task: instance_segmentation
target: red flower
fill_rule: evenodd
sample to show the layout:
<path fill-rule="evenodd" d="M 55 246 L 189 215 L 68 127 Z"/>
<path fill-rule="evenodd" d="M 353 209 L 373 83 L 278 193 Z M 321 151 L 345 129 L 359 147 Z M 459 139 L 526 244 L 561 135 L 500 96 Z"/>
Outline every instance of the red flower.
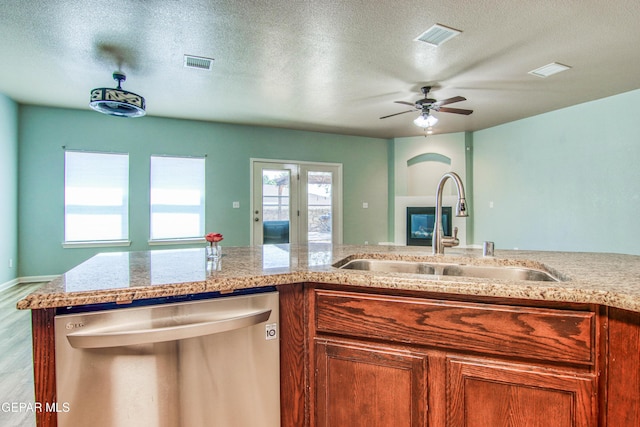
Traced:
<path fill-rule="evenodd" d="M 209 242 L 213 243 L 215 242 L 219 242 L 223 240 L 223 235 L 219 233 L 208 233 L 207 235 L 206 233 L 205 239 Z"/>

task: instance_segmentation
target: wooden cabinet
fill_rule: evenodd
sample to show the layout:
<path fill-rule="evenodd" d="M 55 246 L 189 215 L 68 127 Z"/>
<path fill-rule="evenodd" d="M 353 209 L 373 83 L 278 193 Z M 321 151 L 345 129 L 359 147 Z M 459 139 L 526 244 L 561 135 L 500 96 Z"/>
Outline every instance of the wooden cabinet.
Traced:
<path fill-rule="evenodd" d="M 572 375 L 571 371 L 553 373 L 535 367 L 512 364 L 499 364 L 485 361 L 452 358 L 448 361 L 447 396 L 448 426 L 483 427 L 569 427 L 595 426 L 595 379 L 589 375 Z"/>
<path fill-rule="evenodd" d="M 425 346 L 435 346 L 439 348 L 545 361 L 589 365 L 593 363 L 594 353 L 594 311 L 564 310 L 490 303 L 483 303 L 345 292 L 315 289 L 312 303 L 315 308 L 315 321 L 312 326 L 317 332 L 342 335 Z"/>
<path fill-rule="evenodd" d="M 609 427 L 640 426 L 640 313 L 610 308 L 609 313 L 607 349 L 608 347 L 608 360 L 606 396 L 605 402 L 606 406 L 602 409 L 606 415 L 607 423 L 602 424 Z"/>
<path fill-rule="evenodd" d="M 315 341 L 316 361 L 316 410 L 315 425 L 319 427 L 339 427 L 343 426 L 356 427 L 426 427 L 426 401 L 427 384 L 426 371 L 427 363 L 425 355 L 379 346 L 369 346 L 348 342 L 320 339 Z"/>
<path fill-rule="evenodd" d="M 316 288 L 308 290 L 309 324 L 311 347 L 311 426 L 323 427 L 340 426 L 527 427 L 597 427 L 596 312 L 587 306 L 571 309 L 524 306 L 504 303 L 430 299 L 410 296 L 396 296 Z"/>
<path fill-rule="evenodd" d="M 390 291 L 300 283 L 280 286 L 281 400 L 281 427 L 351 426 L 506 427 L 640 427 L 640 313 L 593 305 L 537 302 Z M 35 402 L 56 402 L 53 317 L 56 309 L 40 309 L 32 311 L 33 327 Z M 36 412 L 37 426 L 56 426 L 55 412 Z"/>

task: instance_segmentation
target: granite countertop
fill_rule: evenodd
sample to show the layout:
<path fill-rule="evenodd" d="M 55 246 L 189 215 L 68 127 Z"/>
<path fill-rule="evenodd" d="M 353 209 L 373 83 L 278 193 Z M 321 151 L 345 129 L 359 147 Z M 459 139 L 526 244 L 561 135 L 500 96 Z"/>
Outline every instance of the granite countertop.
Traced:
<path fill-rule="evenodd" d="M 210 292 L 229 292 L 239 289 L 308 282 L 351 285 L 365 287 L 401 289 L 453 294 L 520 298 L 526 299 L 600 304 L 640 312 L 640 256 L 619 254 L 496 250 L 494 258 L 483 258 L 477 249 L 446 249 L 446 255 L 431 256 L 431 247 L 384 246 L 360 246 L 317 244 L 303 245 L 270 245 L 250 247 L 223 247 L 223 256 L 219 263 L 207 262 L 204 249 L 190 249 L 105 253 L 97 255 L 50 282 L 18 302 L 18 309 L 37 309 L 112 302 L 128 303 L 132 300 Z M 561 280 L 556 282 L 487 279 L 395 273 L 380 273 L 336 268 L 332 265 L 348 257 L 359 258 L 418 260 L 469 264 L 519 266 L 545 270 Z"/>

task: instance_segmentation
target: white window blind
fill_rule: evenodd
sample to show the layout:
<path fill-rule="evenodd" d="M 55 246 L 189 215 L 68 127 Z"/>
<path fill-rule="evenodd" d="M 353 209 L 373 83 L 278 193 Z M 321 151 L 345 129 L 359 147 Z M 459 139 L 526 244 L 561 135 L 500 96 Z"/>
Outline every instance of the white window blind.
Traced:
<path fill-rule="evenodd" d="M 204 236 L 205 198 L 205 158 L 181 157 L 152 156 L 150 171 L 150 240 L 197 238 Z"/>
<path fill-rule="evenodd" d="M 128 240 L 128 193 L 129 165 L 128 154 L 121 154 L 65 151 L 65 242 L 113 241 Z"/>

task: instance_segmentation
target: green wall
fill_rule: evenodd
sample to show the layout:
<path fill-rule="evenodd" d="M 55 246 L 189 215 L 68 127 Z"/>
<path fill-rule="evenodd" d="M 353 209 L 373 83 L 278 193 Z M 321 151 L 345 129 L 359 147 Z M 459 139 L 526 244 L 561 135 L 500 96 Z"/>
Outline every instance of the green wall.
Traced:
<path fill-rule="evenodd" d="M 20 223 L 19 232 L 20 276 L 48 275 L 62 273 L 98 252 L 113 250 L 148 250 L 149 156 L 153 154 L 184 155 L 207 155 L 206 230 L 225 234 L 225 246 L 250 245 L 250 158 L 258 158 L 343 163 L 343 200 L 344 243 L 355 243 L 387 241 L 388 196 L 387 192 L 388 140 L 249 126 L 149 117 L 134 119 L 115 118 L 88 111 L 31 106 L 21 106 L 19 111 L 19 181 L 20 185 L 19 200 Z M 130 248 L 62 248 L 64 215 L 63 192 L 63 145 L 70 149 L 128 152 L 130 157 Z M 232 209 L 232 201 L 240 201 L 240 209 Z M 362 201 L 368 201 L 369 209 L 362 209 Z"/>
<path fill-rule="evenodd" d="M 476 243 L 486 240 L 495 241 L 496 248 L 571 251 L 608 252 L 640 254 L 640 121 L 638 117 L 640 102 L 640 89 L 631 92 L 567 108 L 476 132 L 473 136 L 474 239 Z"/>
<path fill-rule="evenodd" d="M 394 180 L 392 185 L 394 196 L 393 203 L 394 211 L 389 220 L 395 225 L 391 239 L 397 244 L 406 244 L 406 209 L 410 206 L 434 206 L 436 201 L 436 192 L 439 181 L 444 173 L 452 171 L 457 173 L 464 182 L 468 202 L 472 201 L 472 196 L 469 192 L 472 187 L 470 175 L 467 171 L 466 146 L 466 133 L 457 133 L 399 138 L 393 140 L 394 149 L 393 154 L 393 172 Z M 462 245 L 470 244 L 471 236 L 468 231 L 472 222 L 471 218 L 453 218 L 453 226 L 459 228 L 459 235 Z M 443 195 L 443 206 L 454 206 L 457 199 L 454 186 L 448 180 Z M 410 169 L 419 168 L 422 173 L 416 173 Z"/>
<path fill-rule="evenodd" d="M 18 143 L 17 124 L 18 108 L 17 104 L 7 97 L 0 93 L 0 200 L 0 286 L 17 278 L 17 265 L 18 259 L 17 240 L 18 218 L 18 199 L 17 195 L 18 189 Z M 13 265 L 9 267 L 10 259 Z"/>
<path fill-rule="evenodd" d="M 459 174 L 463 181 L 466 182 L 465 155 L 465 133 L 453 133 L 448 134 L 399 138 L 394 139 L 395 148 L 394 155 L 395 188 L 395 197 L 411 196 L 408 189 L 410 185 L 409 183 L 408 166 L 407 161 L 418 156 L 426 154 L 433 154 L 446 156 L 451 160 L 451 164 L 444 168 L 448 171 L 453 171 Z M 424 193 L 435 198 L 435 196 L 438 180 L 434 184 L 424 189 Z M 415 182 L 414 185 L 420 184 Z"/>
<path fill-rule="evenodd" d="M 248 126 L 149 117 L 131 120 L 114 118 L 87 111 L 18 105 L 0 94 L 0 182 L 2 190 L 0 209 L 0 285 L 18 277 L 59 274 L 102 250 L 148 250 L 148 184 L 150 154 L 207 155 L 207 204 L 206 229 L 224 232 L 226 245 L 250 245 L 249 213 L 250 157 L 340 163 L 344 164 L 344 243 L 380 242 L 394 237 L 394 201 L 404 193 L 402 170 L 397 164 L 404 139 L 389 140 Z M 431 151 L 433 142 L 446 144 L 453 137 L 455 146 L 465 146 L 463 163 L 468 187 L 474 190 L 468 242 L 496 241 L 496 248 L 547 250 L 612 252 L 640 254 L 640 223 L 635 219 L 640 209 L 640 123 L 635 116 L 640 100 L 639 90 L 479 131 L 478 132 L 407 140 Z M 124 152 L 130 153 L 130 234 L 131 248 L 85 248 L 63 249 L 63 148 Z M 232 201 L 240 201 L 241 209 L 232 209 Z M 14 259 L 14 269 L 8 268 L 8 259 Z M 369 209 L 362 209 L 362 201 L 368 202 Z"/>

